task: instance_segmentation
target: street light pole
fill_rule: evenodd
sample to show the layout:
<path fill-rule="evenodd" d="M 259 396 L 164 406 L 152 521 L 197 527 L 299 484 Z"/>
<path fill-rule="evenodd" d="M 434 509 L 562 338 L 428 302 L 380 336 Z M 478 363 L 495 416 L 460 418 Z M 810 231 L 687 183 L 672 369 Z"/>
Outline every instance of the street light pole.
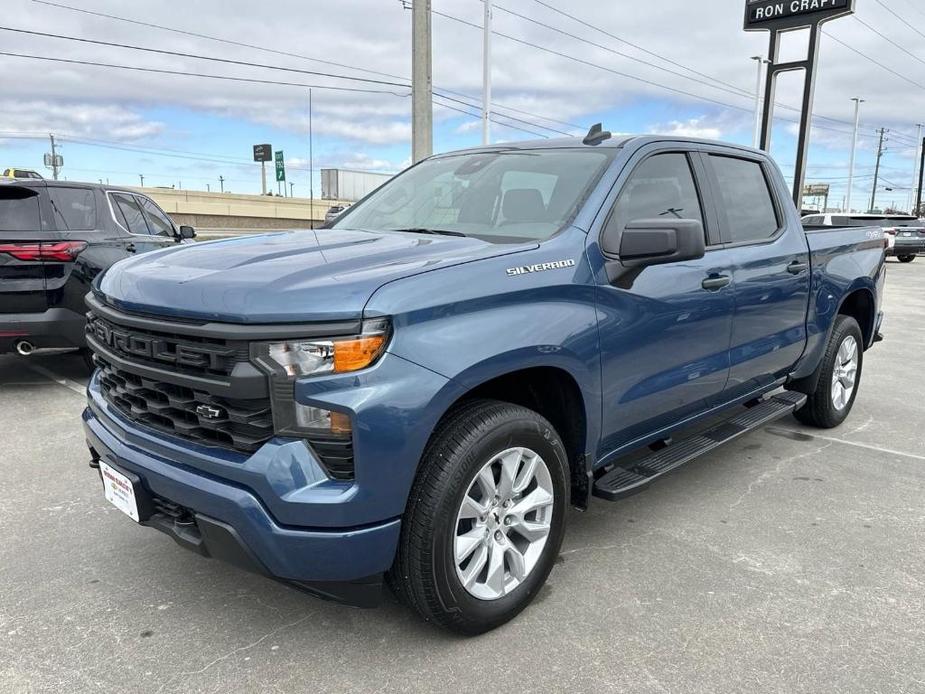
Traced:
<path fill-rule="evenodd" d="M 851 204 L 854 175 L 859 128 L 860 108 L 860 104 L 864 103 L 864 100 L 859 98 L 852 98 L 855 104 L 854 128 L 850 158 L 848 184 L 847 183 L 846 207 L 845 212 L 851 214 Z"/>
<path fill-rule="evenodd" d="M 491 50 L 492 16 L 492 0 L 483 0 L 484 8 L 483 31 L 483 97 L 482 120 L 482 145 L 490 145 L 491 133 L 491 101 L 492 79 Z"/>
<path fill-rule="evenodd" d="M 432 90 L 432 53 L 431 0 L 414 0 L 412 7 L 412 162 L 415 163 L 433 154 L 433 113 Z"/>
<path fill-rule="evenodd" d="M 755 103 L 755 117 L 753 145 L 756 149 L 760 147 L 761 131 L 761 118 L 762 114 L 761 107 L 761 101 L 763 89 L 763 81 L 764 65 L 770 62 L 763 56 L 751 56 L 751 59 L 757 62 L 757 73 Z"/>

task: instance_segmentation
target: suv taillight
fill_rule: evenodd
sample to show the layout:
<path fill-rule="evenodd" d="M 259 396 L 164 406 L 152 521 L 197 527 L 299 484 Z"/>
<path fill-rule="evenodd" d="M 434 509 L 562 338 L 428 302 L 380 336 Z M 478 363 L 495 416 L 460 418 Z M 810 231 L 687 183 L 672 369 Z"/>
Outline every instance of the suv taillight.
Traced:
<path fill-rule="evenodd" d="M 72 261 L 87 247 L 87 243 L 83 241 L 65 241 L 61 242 L 41 243 L 22 243 L 0 244 L 0 253 L 6 253 L 19 260 L 26 261 L 45 261 L 68 262 Z"/>

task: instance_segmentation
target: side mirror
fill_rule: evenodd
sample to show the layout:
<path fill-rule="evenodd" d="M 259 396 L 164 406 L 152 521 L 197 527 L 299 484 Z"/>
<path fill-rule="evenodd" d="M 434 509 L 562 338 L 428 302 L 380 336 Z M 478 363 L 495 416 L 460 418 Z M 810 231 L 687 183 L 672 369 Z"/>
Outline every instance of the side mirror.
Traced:
<path fill-rule="evenodd" d="M 195 229 L 191 226 L 185 225 L 180 225 L 178 232 L 178 238 L 181 240 L 190 240 L 196 238 L 196 233 Z"/>
<path fill-rule="evenodd" d="M 616 228 L 609 228 L 605 230 L 602 240 L 602 248 L 605 254 L 618 257 L 621 264 L 625 267 L 639 267 L 677 262 L 702 258 L 705 253 L 705 240 L 703 224 L 699 221 L 691 219 L 670 219 L 658 218 L 636 220 L 627 224 L 622 233 Z"/>

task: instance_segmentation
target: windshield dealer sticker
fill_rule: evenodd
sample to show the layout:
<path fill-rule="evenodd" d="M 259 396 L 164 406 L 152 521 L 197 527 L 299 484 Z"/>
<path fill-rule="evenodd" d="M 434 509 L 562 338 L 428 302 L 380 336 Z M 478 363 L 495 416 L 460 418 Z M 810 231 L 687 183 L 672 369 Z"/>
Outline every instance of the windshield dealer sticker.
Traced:
<path fill-rule="evenodd" d="M 509 268 L 506 271 L 507 275 L 511 277 L 516 276 L 557 269 L 561 269 L 576 266 L 575 260 L 569 259 L 545 263 Z"/>

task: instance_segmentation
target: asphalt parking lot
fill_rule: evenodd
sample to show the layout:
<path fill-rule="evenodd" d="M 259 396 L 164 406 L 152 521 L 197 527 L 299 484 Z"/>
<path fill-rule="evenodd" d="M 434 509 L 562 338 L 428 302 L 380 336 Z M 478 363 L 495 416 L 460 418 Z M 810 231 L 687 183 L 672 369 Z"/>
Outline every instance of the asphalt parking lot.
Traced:
<path fill-rule="evenodd" d="M 396 603 L 369 612 L 332 605 L 180 549 L 166 536 L 137 526 L 105 501 L 96 473 L 90 470 L 80 424 L 86 373 L 72 354 L 35 359 L 0 356 L 0 692 L 290 692 L 403 691 L 838 692 L 925 692 L 925 368 L 925 257 L 909 265 L 889 262 L 886 340 L 867 353 L 860 395 L 851 418 L 840 429 L 819 433 L 788 419 L 750 435 L 682 469 L 644 493 L 617 504 L 598 502 L 587 514 L 573 513 L 561 560 L 537 601 L 513 623 L 480 638 L 461 639 L 429 627 Z"/>

